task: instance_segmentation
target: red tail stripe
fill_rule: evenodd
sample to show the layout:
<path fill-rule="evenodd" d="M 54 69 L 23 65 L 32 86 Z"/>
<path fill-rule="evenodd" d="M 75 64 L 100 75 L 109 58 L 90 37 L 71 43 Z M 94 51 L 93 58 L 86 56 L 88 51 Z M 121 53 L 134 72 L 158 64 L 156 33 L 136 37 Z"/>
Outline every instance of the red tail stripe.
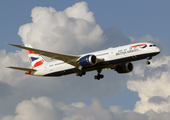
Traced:
<path fill-rule="evenodd" d="M 137 45 L 131 46 L 131 48 L 136 47 L 143 46 L 147 46 L 147 44 L 141 44 Z"/>
<path fill-rule="evenodd" d="M 29 50 L 28 50 L 27 51 L 28 54 L 32 54 L 39 55 L 34 52 Z"/>
<path fill-rule="evenodd" d="M 37 67 L 43 64 L 44 62 L 43 58 L 41 61 L 36 62 L 32 68 L 33 70 L 36 66 Z"/>

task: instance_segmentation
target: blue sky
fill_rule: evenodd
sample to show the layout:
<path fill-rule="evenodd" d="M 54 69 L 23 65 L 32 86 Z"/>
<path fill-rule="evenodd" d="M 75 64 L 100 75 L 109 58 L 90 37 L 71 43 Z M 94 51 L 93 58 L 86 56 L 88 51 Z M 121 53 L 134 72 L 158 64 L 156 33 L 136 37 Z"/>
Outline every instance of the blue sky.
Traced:
<path fill-rule="evenodd" d="M 169 35 L 170 25 L 169 23 L 170 19 L 170 1 L 164 0 L 165 1 L 153 0 L 149 0 L 151 1 L 145 0 L 140 1 L 132 0 L 100 0 L 85 0 L 88 4 L 89 11 L 93 12 L 96 22 L 102 29 L 106 29 L 110 27 L 115 26 L 122 31 L 125 37 L 141 38 L 147 35 L 150 35 L 168 48 L 168 52 L 170 49 L 170 33 Z M 30 1 L 22 0 L 6 0 L 4 1 L 0 1 L 0 46 L 1 50 L 5 49 L 7 52 L 15 52 L 15 50 L 21 50 L 7 45 L 4 43 L 9 43 L 22 44 L 21 38 L 18 34 L 18 31 L 21 25 L 27 24 L 32 22 L 31 11 L 34 7 L 38 6 L 47 7 L 51 7 L 58 11 L 62 11 L 78 2 L 82 2 L 79 0 L 70 0 L 72 1 L 66 0 L 28 0 Z M 106 105 L 107 106 L 111 105 L 120 106 L 124 110 L 128 109 L 133 110 L 135 106 L 136 101 L 139 101 L 138 93 L 129 90 L 126 85 L 126 81 L 121 80 L 122 84 L 120 89 L 113 94 L 109 94 L 105 96 L 100 97 L 96 95 L 100 101 L 102 105 Z M 87 105 L 91 104 L 91 99 L 93 99 L 92 93 L 88 96 L 87 94 L 85 98 L 82 97 L 74 99 L 74 97 L 67 98 L 63 98 L 69 103 L 74 102 L 83 102 L 87 104 Z M 44 96 L 43 94 L 35 95 L 31 93 L 29 96 L 24 96 L 22 100 L 17 101 L 15 97 L 16 103 L 13 107 L 15 109 L 17 102 L 19 103 L 26 99 L 31 99 L 31 97 L 39 97 Z M 113 71 L 109 72 L 107 71 L 102 72 L 107 75 L 111 75 Z M 111 82 L 106 80 L 102 80 L 101 84 L 97 83 L 97 85 L 101 85 L 104 82 Z M 74 77 L 66 77 L 61 79 L 65 80 L 70 78 L 75 79 Z M 119 78 L 119 75 L 114 74 L 115 79 Z M 15 111 L 8 113 L 3 113 L 6 115 L 12 114 Z M 89 75 L 97 74 L 94 72 Z M 120 79 L 124 79 L 121 76 Z M 86 78 L 83 78 L 84 81 Z M 53 96 L 56 94 L 52 94 Z M 114 82 L 111 83 L 114 84 Z"/>

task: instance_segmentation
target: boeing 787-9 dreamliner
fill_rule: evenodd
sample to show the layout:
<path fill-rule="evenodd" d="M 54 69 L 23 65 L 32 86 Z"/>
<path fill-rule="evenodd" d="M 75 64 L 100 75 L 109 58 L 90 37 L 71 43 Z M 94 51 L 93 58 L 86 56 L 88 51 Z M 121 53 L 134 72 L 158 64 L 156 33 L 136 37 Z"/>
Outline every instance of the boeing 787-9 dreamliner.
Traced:
<path fill-rule="evenodd" d="M 13 46 L 27 50 L 27 52 L 31 62 L 32 68 L 11 67 L 7 67 L 10 68 L 25 71 L 27 72 L 25 73 L 29 75 L 42 76 L 62 76 L 66 75 L 73 74 L 75 73 L 77 76 L 81 76 L 86 74 L 86 72 L 92 71 L 96 70 L 98 74 L 94 76 L 94 80 L 95 79 L 99 80 L 105 76 L 100 73 L 104 69 L 113 69 L 119 73 L 128 73 L 132 71 L 133 69 L 133 65 L 131 62 L 144 59 L 148 59 L 146 63 L 149 65 L 150 63 L 150 59 L 154 56 L 160 53 L 160 49 L 155 45 L 151 43 L 137 43 L 113 48 L 109 48 L 104 50 L 99 51 L 85 54 L 81 55 L 69 55 L 56 53 L 32 48 L 32 46 L 28 44 L 25 44 L 25 47 L 20 45 L 16 45 L 7 43 L 9 45 Z M 41 55 L 48 57 L 52 59 L 56 59 L 56 61 L 48 62 L 45 61 Z"/>

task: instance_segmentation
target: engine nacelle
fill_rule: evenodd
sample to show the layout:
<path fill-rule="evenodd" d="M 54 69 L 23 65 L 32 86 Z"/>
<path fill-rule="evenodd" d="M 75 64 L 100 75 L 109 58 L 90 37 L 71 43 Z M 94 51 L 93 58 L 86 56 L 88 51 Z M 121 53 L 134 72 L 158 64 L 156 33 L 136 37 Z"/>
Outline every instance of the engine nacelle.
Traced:
<path fill-rule="evenodd" d="M 116 73 L 128 73 L 132 71 L 133 69 L 133 64 L 131 63 L 124 63 L 126 64 L 121 64 L 117 66 L 115 70 L 118 72 Z"/>
<path fill-rule="evenodd" d="M 79 59 L 79 63 L 80 65 L 85 67 L 95 65 L 97 63 L 97 59 L 95 55 L 85 55 L 87 56 L 83 56 L 83 57 Z"/>

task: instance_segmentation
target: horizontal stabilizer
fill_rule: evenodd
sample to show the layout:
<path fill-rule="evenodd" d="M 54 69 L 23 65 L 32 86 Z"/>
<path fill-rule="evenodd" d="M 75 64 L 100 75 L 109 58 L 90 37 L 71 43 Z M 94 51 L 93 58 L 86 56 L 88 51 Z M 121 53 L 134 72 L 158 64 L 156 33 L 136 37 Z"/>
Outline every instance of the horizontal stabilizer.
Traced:
<path fill-rule="evenodd" d="M 25 68 L 15 67 L 6 67 L 9 68 L 18 70 L 27 71 L 37 71 L 34 69 Z"/>

